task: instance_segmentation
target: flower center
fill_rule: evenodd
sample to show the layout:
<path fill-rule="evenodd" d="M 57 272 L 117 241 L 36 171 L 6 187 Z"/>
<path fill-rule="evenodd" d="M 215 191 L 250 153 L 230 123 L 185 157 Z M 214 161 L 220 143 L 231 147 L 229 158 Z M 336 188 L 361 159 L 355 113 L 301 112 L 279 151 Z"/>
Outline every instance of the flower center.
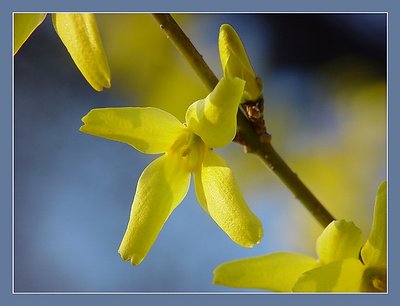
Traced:
<path fill-rule="evenodd" d="M 177 154 L 182 160 L 183 165 L 188 171 L 192 172 L 198 169 L 201 165 L 203 161 L 206 148 L 206 145 L 200 137 L 188 129 L 185 129 L 177 138 L 173 145 L 170 147 L 169 153 L 173 154 Z"/>

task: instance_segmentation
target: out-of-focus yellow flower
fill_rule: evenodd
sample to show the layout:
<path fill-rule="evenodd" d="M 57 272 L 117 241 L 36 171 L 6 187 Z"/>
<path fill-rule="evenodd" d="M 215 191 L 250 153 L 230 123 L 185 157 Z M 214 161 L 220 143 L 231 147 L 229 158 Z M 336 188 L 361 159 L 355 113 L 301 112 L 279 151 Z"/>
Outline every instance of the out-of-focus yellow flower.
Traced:
<path fill-rule="evenodd" d="M 74 14 L 70 13 L 64 14 L 57 13 L 52 15 L 52 19 L 54 27 L 58 35 L 67 49 L 76 65 L 88 82 L 95 90 L 100 91 L 111 86 L 111 82 L 110 71 L 108 63 L 98 30 L 94 14 Z M 22 45 L 37 27 L 42 23 L 47 14 L 18 13 L 14 15 L 14 56 Z"/>
<path fill-rule="evenodd" d="M 39 25 L 45 20 L 46 14 L 44 13 L 15 13 L 14 16 L 14 48 L 13 54 L 15 55 L 28 38 Z"/>
<path fill-rule="evenodd" d="M 127 229 L 120 246 L 119 252 L 124 260 L 129 260 L 135 265 L 142 261 L 156 239 L 162 227 L 171 213 L 180 203 L 186 195 L 189 187 L 191 173 L 194 173 L 195 190 L 199 202 L 204 209 L 233 241 L 244 247 L 250 247 L 259 242 L 262 236 L 262 227 L 260 222 L 247 206 L 230 169 L 222 158 L 211 150 L 225 146 L 232 141 L 236 132 L 236 115 L 245 84 L 241 79 L 222 78 L 214 90 L 204 99 L 195 102 L 187 108 L 185 125 L 171 114 L 156 108 L 146 108 L 136 107 L 93 109 L 81 120 L 85 123 L 79 130 L 89 134 L 127 143 L 143 153 L 152 154 L 165 153 L 152 162 L 143 172 L 138 182 Z"/>
<path fill-rule="evenodd" d="M 55 30 L 64 44 L 79 69 L 89 83 L 95 90 L 100 91 L 104 88 L 108 88 L 111 86 L 110 79 L 110 71 L 105 53 L 98 30 L 94 14 L 69 14 L 56 14 L 52 15 L 52 19 Z"/>
<path fill-rule="evenodd" d="M 214 272 L 214 283 L 220 285 L 245 288 L 255 288 L 276 291 L 287 292 L 291 291 L 300 292 L 381 292 L 387 291 L 386 280 L 387 276 L 386 269 L 386 223 L 386 181 L 379 186 L 376 199 L 372 228 L 367 242 L 362 247 L 361 230 L 352 223 L 343 220 L 335 221 L 329 224 L 317 240 L 316 248 L 319 259 L 301 254 L 279 252 L 257 257 L 238 260 L 221 264 Z"/>
<path fill-rule="evenodd" d="M 260 79 L 256 77 L 244 47 L 240 38 L 232 26 L 228 24 L 224 24 L 220 27 L 219 40 L 219 46 L 220 58 L 224 75 L 231 78 L 238 77 L 246 81 L 246 83 L 242 102 L 249 101 L 255 101 L 259 99 L 262 93 L 262 84 Z"/>

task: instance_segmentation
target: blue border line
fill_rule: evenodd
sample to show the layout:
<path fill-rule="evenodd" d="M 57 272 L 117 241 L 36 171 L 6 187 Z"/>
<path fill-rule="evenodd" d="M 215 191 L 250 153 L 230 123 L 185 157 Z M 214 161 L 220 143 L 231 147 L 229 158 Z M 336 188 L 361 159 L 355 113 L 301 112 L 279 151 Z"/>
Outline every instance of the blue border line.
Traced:
<path fill-rule="evenodd" d="M 2 36 L 1 48 L 0 117 L 0 145 L 1 149 L 0 170 L 1 179 L 0 194 L 1 211 L 0 216 L 0 234 L 1 240 L 0 257 L 1 261 L 0 298 L 1 305 L 100 305 L 131 303 L 142 305 L 202 305 L 208 303 L 223 305 L 241 305 L 248 302 L 254 305 L 285 305 L 291 303 L 310 305 L 333 305 L 339 303 L 345 303 L 349 305 L 376 305 L 380 303 L 394 306 L 399 299 L 399 280 L 397 259 L 400 258 L 398 242 L 394 233 L 399 231 L 397 219 L 399 215 L 399 195 L 396 188 L 399 184 L 400 163 L 396 161 L 400 155 L 399 130 L 400 100 L 398 89 L 399 79 L 399 49 L 400 10 L 398 6 L 388 1 L 337 1 L 329 3 L 316 1 L 284 1 L 260 4 L 259 1 L 234 2 L 225 0 L 217 2 L 205 1 L 193 3 L 186 1 L 181 3 L 177 1 L 170 3 L 163 1 L 150 1 L 134 4 L 118 0 L 107 2 L 88 3 L 74 0 L 63 3 L 55 3 L 44 1 L 31 2 L 27 0 L 1 4 L 0 21 Z M 389 207 L 389 272 L 389 294 L 385 295 L 240 295 L 135 295 L 74 295 L 43 295 L 39 294 L 13 295 L 11 283 L 11 166 L 12 159 L 11 146 L 12 109 L 11 105 L 12 97 L 11 15 L 13 11 L 143 11 L 216 12 L 255 12 L 259 11 L 270 12 L 320 12 L 324 11 L 343 12 L 349 11 L 366 12 L 389 12 L 389 46 L 388 95 L 389 99 L 388 114 L 388 123 L 389 143 L 388 147 Z"/>

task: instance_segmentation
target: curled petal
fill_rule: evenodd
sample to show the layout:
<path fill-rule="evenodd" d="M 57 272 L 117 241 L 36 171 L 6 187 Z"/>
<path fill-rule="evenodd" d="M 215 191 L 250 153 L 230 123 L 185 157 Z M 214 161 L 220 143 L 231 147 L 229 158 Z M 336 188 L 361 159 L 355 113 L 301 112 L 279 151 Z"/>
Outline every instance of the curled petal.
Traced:
<path fill-rule="evenodd" d="M 374 216 L 371 231 L 368 239 L 361 251 L 361 256 L 365 264 L 371 266 L 379 266 L 386 267 L 387 247 L 387 183 L 383 182 L 379 187 L 377 192 L 374 211 Z"/>
<path fill-rule="evenodd" d="M 120 108 L 104 108 L 91 110 L 87 115 L 82 118 L 84 125 L 80 127 L 80 131 L 96 136 L 126 143 L 132 146 L 143 153 L 152 154 L 166 152 L 173 144 L 179 134 L 184 130 L 184 126 L 172 115 L 166 112 L 156 108 L 130 107 Z"/>
<path fill-rule="evenodd" d="M 174 209 L 176 208 L 186 195 L 189 187 L 190 179 L 190 173 L 184 170 L 180 165 L 179 157 L 173 155 L 165 154 L 152 162 L 143 172 L 139 180 L 131 211 L 129 223 L 126 231 L 118 251 L 124 260 L 130 260 L 133 265 L 139 264 L 144 258 L 153 244 L 167 219 Z"/>
<path fill-rule="evenodd" d="M 95 90 L 100 91 L 104 88 L 108 88 L 111 86 L 110 79 L 110 71 L 107 59 L 100 36 L 97 26 L 94 14 L 74 14 L 70 13 L 64 14 L 58 13 L 52 15 L 53 24 L 56 31 L 78 68 L 89 83 Z"/>
<path fill-rule="evenodd" d="M 253 245 L 259 243 L 263 233 L 261 224 L 258 218 L 251 212 L 243 198 L 232 172 L 223 159 L 211 151 L 207 151 L 205 156 L 201 171 L 201 179 L 204 195 L 204 197 L 201 202 L 205 200 L 206 209 L 212 218 L 231 239 L 238 244 L 245 247 L 253 247 Z"/>
<path fill-rule="evenodd" d="M 14 16 L 14 56 L 20 48 L 37 27 L 45 20 L 46 14 L 42 13 L 15 13 Z"/>
<path fill-rule="evenodd" d="M 262 92 L 262 88 L 261 81 L 256 76 L 251 65 L 244 47 L 236 31 L 229 24 L 225 24 L 220 27 L 219 42 L 219 46 L 220 58 L 224 75 L 224 76 L 233 78 L 238 77 L 246 81 L 243 97 L 243 101 L 254 101 L 258 100 Z"/>
<path fill-rule="evenodd" d="M 319 237 L 316 244 L 317 253 L 322 264 L 326 264 L 338 260 L 346 258 L 358 258 L 362 243 L 362 231 L 352 222 L 348 222 L 344 220 L 337 221 L 334 221 L 330 223 Z"/>
<path fill-rule="evenodd" d="M 213 148 L 226 146 L 233 139 L 236 133 L 237 119 L 237 113 L 245 82 L 237 78 L 233 79 L 227 78 L 222 78 L 212 92 L 204 99 L 197 101 L 190 105 L 186 113 L 186 121 L 189 129 L 201 137 L 208 146 Z"/>
<path fill-rule="evenodd" d="M 358 259 L 352 258 L 349 258 L 333 262 L 306 272 L 302 275 L 294 286 L 292 291 L 299 292 L 358 292 L 363 291 L 363 276 L 365 271 L 365 267 Z"/>
<path fill-rule="evenodd" d="M 249 288 L 260 289 L 284 292 L 290 292 L 292 288 L 302 273 L 315 268 L 318 264 L 314 258 L 305 255 L 282 252 L 242 259 L 224 263 L 214 270 L 214 284 L 239 288 Z"/>

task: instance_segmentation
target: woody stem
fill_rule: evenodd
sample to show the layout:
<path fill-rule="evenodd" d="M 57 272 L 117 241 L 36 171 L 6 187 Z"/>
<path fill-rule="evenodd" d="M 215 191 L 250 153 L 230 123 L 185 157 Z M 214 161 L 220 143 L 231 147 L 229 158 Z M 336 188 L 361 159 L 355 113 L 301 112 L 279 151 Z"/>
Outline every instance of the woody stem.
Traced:
<path fill-rule="evenodd" d="M 245 140 L 247 148 L 249 148 L 249 152 L 256 154 L 281 180 L 295 196 L 323 227 L 326 227 L 329 223 L 335 219 L 323 205 L 304 184 L 274 149 L 270 141 L 263 141 L 257 133 L 243 111 L 239 108 L 238 115 L 238 132 L 241 138 Z M 218 84 L 218 79 L 206 63 L 200 53 L 199 53 L 186 35 L 170 14 L 152 14 L 167 36 L 188 62 L 207 88 L 211 91 Z"/>

